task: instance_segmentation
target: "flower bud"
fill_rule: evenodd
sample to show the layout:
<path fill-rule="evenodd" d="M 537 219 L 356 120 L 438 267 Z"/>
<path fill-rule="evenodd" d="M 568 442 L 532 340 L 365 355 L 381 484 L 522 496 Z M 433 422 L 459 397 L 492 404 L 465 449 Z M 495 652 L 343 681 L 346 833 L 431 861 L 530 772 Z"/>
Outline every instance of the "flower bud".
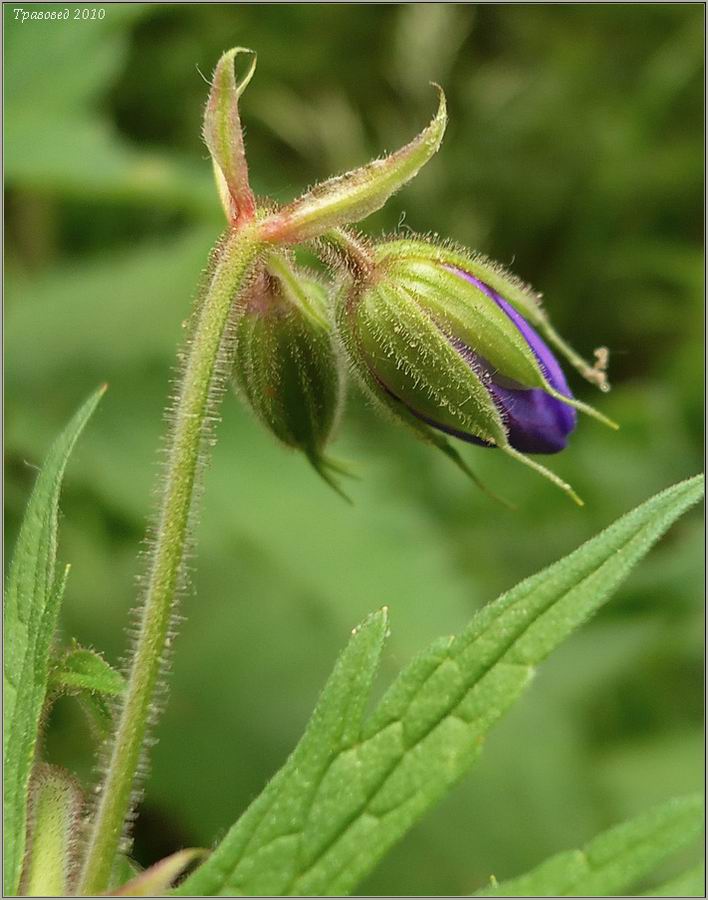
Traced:
<path fill-rule="evenodd" d="M 341 490 L 331 475 L 333 471 L 345 471 L 334 461 L 324 456 L 323 450 L 335 427 L 343 400 L 343 380 L 339 360 L 333 345 L 332 330 L 327 317 L 325 289 L 316 281 L 291 268 L 284 256 L 273 254 L 241 301 L 235 315 L 233 383 L 237 391 L 269 430 L 284 444 L 302 451 L 319 474 L 341 494 Z"/>
<path fill-rule="evenodd" d="M 544 330 L 546 320 L 532 292 L 488 261 L 419 241 L 392 241 L 376 248 L 373 271 L 363 284 L 352 284 L 339 306 L 339 329 L 355 369 L 376 400 L 460 463 L 460 459 L 440 433 L 488 447 L 497 447 L 547 476 L 578 501 L 571 488 L 526 454 L 551 454 L 564 449 L 576 423 L 576 409 L 616 426 L 596 411 L 573 398 L 564 375 L 551 350 L 530 322 Z"/>

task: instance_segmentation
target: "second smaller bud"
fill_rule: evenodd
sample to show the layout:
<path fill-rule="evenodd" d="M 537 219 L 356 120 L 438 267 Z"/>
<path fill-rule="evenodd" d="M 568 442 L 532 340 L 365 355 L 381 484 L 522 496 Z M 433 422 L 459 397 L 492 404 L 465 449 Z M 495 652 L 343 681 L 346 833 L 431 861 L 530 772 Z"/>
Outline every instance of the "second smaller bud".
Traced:
<path fill-rule="evenodd" d="M 325 455 L 324 448 L 332 436 L 343 404 L 344 382 L 342 368 L 333 344 L 332 330 L 327 313 L 325 288 L 314 278 L 292 266 L 284 254 L 274 253 L 239 303 L 235 320 L 233 382 L 237 392 L 271 433 L 283 444 L 302 451 L 320 476 L 341 495 L 345 496 L 334 477 L 337 472 L 346 473 L 345 469 Z"/>

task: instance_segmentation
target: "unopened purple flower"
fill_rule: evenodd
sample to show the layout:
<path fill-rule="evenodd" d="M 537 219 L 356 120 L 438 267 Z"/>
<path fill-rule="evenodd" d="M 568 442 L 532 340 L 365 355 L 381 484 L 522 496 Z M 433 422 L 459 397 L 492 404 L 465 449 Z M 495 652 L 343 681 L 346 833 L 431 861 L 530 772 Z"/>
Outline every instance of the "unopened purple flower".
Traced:
<path fill-rule="evenodd" d="M 525 453 L 552 454 L 565 449 L 568 437 L 578 423 L 576 410 L 549 394 L 543 388 L 529 388 L 507 377 L 457 337 L 451 341 L 472 367 L 488 376 L 487 386 L 506 426 L 509 443 L 513 448 Z M 445 267 L 475 285 L 497 304 L 515 325 L 536 357 L 547 381 L 555 390 L 569 398 L 573 397 L 558 361 L 540 336 L 513 307 L 488 285 L 469 273 L 453 267 Z M 443 427 L 443 430 L 465 440 L 486 446 L 491 445 L 475 436 Z M 437 423 L 429 422 L 437 427 Z"/>
<path fill-rule="evenodd" d="M 578 409 L 614 426 L 601 414 L 573 397 L 559 364 L 540 331 L 577 367 L 591 371 L 552 329 L 533 291 L 489 261 L 421 240 L 399 240 L 378 245 L 370 271 L 344 291 L 338 311 L 338 329 L 354 369 L 374 400 L 465 468 L 465 464 L 443 434 L 451 435 L 467 442 L 497 448 L 548 477 L 577 500 L 570 487 L 525 454 L 554 454 L 564 449 L 576 425 Z"/>

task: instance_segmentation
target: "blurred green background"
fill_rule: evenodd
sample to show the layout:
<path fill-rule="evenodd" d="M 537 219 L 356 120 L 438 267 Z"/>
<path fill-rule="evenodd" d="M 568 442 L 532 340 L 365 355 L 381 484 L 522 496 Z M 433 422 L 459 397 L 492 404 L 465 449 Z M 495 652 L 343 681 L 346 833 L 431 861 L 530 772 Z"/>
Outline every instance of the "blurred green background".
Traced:
<path fill-rule="evenodd" d="M 103 380 L 111 386 L 69 465 L 62 506 L 60 559 L 73 563 L 61 630 L 121 661 L 131 644 L 125 625 L 135 601 L 136 557 L 149 511 L 175 350 L 207 252 L 224 225 L 199 129 L 208 76 L 222 50 L 239 43 L 259 51 L 258 72 L 241 102 L 253 182 L 256 192 L 285 202 L 314 181 L 401 145 L 427 122 L 436 102 L 428 81 L 441 82 L 449 97 L 450 123 L 443 149 L 416 180 L 364 226 L 371 235 L 397 229 L 446 235 L 501 260 L 543 292 L 556 327 L 585 355 L 601 343 L 610 347 L 613 392 L 605 398 L 573 376 L 575 392 L 622 423 L 619 435 L 583 419 L 568 451 L 550 462 L 587 500 L 581 511 L 541 478 L 489 450 L 462 448 L 484 479 L 520 504 L 515 514 L 493 504 L 433 451 L 373 414 L 353 388 L 335 453 L 357 465 L 351 509 L 312 474 L 304 460 L 274 444 L 231 394 L 225 399 L 218 443 L 207 476 L 193 592 L 184 600 L 166 707 L 157 729 L 149 782 L 137 827 L 137 855 L 144 864 L 181 845 L 208 845 L 223 833 L 293 748 L 348 631 L 370 610 L 389 604 L 393 629 L 380 688 L 430 639 L 463 627 L 475 610 L 523 577 L 555 560 L 652 493 L 699 470 L 702 461 L 703 183 L 703 5 L 107 5 L 103 21 L 19 22 L 5 5 L 6 333 L 6 535 L 11 547 L 39 462 L 72 411 Z M 531 692 L 494 733 L 479 765 L 361 886 L 366 893 L 466 894 L 493 873 L 506 878 L 667 797 L 699 787 L 702 770 L 702 520 L 696 512 L 679 523 L 599 616 L 545 664 Z M 91 779 L 90 740 L 73 700 L 63 700 L 53 712 L 47 754 Z"/>

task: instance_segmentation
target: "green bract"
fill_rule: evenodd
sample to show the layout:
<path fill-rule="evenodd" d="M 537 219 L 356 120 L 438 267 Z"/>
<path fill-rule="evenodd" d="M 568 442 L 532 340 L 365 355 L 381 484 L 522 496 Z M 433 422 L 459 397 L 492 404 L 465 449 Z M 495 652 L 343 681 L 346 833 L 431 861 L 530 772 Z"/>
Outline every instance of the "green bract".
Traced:
<path fill-rule="evenodd" d="M 343 398 L 343 379 L 326 311 L 326 291 L 317 281 L 292 268 L 283 255 L 274 253 L 238 305 L 235 315 L 233 381 L 238 391 L 265 426 L 284 444 L 302 451 L 320 475 L 339 491 L 330 473 L 338 469 L 338 465 L 324 456 L 324 448 L 336 425 Z"/>
<path fill-rule="evenodd" d="M 289 205 L 277 211 L 262 223 L 263 238 L 278 244 L 295 244 L 320 237 L 330 229 L 362 220 L 382 207 L 395 192 L 412 179 L 439 149 L 447 123 L 447 114 L 445 96 L 441 88 L 436 86 L 438 93 L 438 110 L 428 126 L 406 145 L 390 155 L 353 170 L 320 183 Z"/>

